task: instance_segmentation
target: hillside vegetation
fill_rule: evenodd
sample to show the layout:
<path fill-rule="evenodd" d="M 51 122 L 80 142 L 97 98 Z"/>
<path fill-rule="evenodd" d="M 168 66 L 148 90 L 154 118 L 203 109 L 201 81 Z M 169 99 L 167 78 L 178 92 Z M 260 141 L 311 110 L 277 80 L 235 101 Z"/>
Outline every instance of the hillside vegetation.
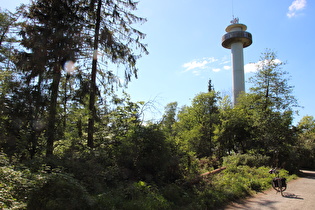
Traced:
<path fill-rule="evenodd" d="M 284 69 L 285 63 L 280 62 L 275 53 L 268 49 L 261 55 L 257 73 L 249 80 L 251 87 L 248 93 L 241 94 L 233 106 L 229 98 L 214 90 L 210 82 L 207 92 L 197 93 L 190 104 L 179 108 L 177 102 L 171 102 L 166 106 L 162 118 L 156 121 L 143 121 L 145 112 L 154 106 L 153 102 L 134 102 L 126 92 L 119 76 L 115 74 L 115 67 L 124 69 L 124 82 L 129 83 L 133 76 L 137 76 L 137 60 L 148 51 L 142 41 L 145 35 L 131 26 L 137 23 L 143 23 L 146 19 L 133 15 L 138 4 L 132 0 L 127 1 L 43 0 L 35 0 L 30 5 L 20 7 L 15 14 L 0 11 L 0 203 L 1 209 L 129 209 L 215 209 L 233 200 L 239 199 L 270 187 L 272 178 L 268 171 L 275 167 L 281 169 L 281 175 L 292 180 L 300 168 L 315 168 L 315 118 L 305 115 L 297 125 L 293 125 L 293 118 L 300 107 L 292 94 L 293 86 L 289 85 L 288 73 Z M 219 173 L 200 176 L 221 167 L 227 167 Z"/>

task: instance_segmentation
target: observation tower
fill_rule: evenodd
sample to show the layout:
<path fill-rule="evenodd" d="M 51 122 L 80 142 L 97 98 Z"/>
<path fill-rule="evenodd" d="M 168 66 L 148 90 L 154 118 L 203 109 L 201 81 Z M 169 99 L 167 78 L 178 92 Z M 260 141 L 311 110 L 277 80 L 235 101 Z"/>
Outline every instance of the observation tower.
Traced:
<path fill-rule="evenodd" d="M 233 80 L 233 101 L 234 105 L 236 104 L 238 95 L 243 91 L 245 91 L 244 70 L 244 62 L 243 49 L 251 45 L 252 43 L 252 34 L 246 31 L 247 26 L 239 23 L 239 19 L 234 17 L 230 24 L 225 30 L 227 32 L 222 38 L 222 45 L 224 48 L 231 49 L 232 58 Z"/>

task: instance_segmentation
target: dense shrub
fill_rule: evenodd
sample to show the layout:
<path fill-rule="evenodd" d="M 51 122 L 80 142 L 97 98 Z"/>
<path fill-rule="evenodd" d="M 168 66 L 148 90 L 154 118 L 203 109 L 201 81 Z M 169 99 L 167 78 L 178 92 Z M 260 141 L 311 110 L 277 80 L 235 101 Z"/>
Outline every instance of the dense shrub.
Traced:
<path fill-rule="evenodd" d="M 175 152 L 172 151 L 173 147 L 171 143 L 166 138 L 163 132 L 159 128 L 158 126 L 150 125 L 151 126 L 137 128 L 128 132 L 126 137 L 122 138 L 116 148 L 115 159 L 116 157 L 117 164 L 122 170 L 129 174 L 129 178 L 136 180 L 143 180 L 147 182 L 154 182 L 158 184 L 165 182 L 171 182 L 180 177 L 179 162 Z"/>
<path fill-rule="evenodd" d="M 252 167 L 268 166 L 269 165 L 270 157 L 258 154 L 234 154 L 236 155 L 227 156 L 223 158 L 223 164 L 224 166 L 233 165 L 237 166 L 242 165 L 246 165 Z"/>
<path fill-rule="evenodd" d="M 51 174 L 46 177 L 43 183 L 39 183 L 38 187 L 33 191 L 29 200 L 28 201 L 27 209 L 34 210 L 56 210 L 54 209 L 63 210 L 70 210 L 81 209 L 79 210 L 88 209 L 92 209 L 93 202 L 89 195 L 83 186 L 76 180 L 70 176 L 65 174 Z"/>
<path fill-rule="evenodd" d="M 79 171 L 73 169 L 72 172 L 78 173 L 74 176 L 67 174 L 62 170 L 57 173 L 53 170 L 48 173 L 32 173 L 28 170 L 22 170 L 18 171 L 11 166 L 4 157 L 0 158 L 0 183 L 1 187 L 0 202 L 1 208 L 20 209 L 74 209 L 124 209 L 128 210 L 137 209 L 182 209 L 187 210 L 194 209 L 214 209 L 219 208 L 230 201 L 239 199 L 271 187 L 271 181 L 274 176 L 268 173 L 270 168 L 266 167 L 254 167 L 254 160 L 257 159 L 260 164 L 267 160 L 263 157 L 246 155 L 234 155 L 236 156 L 226 157 L 224 163 L 227 168 L 219 173 L 200 179 L 196 179 L 197 174 L 192 172 L 191 176 L 187 176 L 174 182 L 158 185 L 152 182 L 125 180 L 118 179 L 114 185 L 103 185 L 101 193 L 97 193 L 93 190 L 86 190 L 90 187 L 90 182 L 94 176 L 90 176 L 91 180 L 80 177 Z M 108 171 L 114 169 L 111 167 L 101 166 L 101 164 L 90 164 L 88 171 L 95 172 L 107 168 Z M 208 165 L 208 160 L 203 159 L 196 163 L 196 167 L 201 167 L 203 172 L 207 168 L 211 169 Z M 289 181 L 292 176 L 289 176 L 287 171 L 280 169 L 280 175 L 286 177 Z M 85 163 L 76 162 L 76 169 L 91 162 Z M 105 174 L 101 176 L 108 182 L 109 174 Z M 98 178 L 94 182 L 101 182 Z"/>
<path fill-rule="evenodd" d="M 94 209 L 115 209 L 128 210 L 151 209 L 171 209 L 171 203 L 164 198 L 159 192 L 157 188 L 153 187 L 142 181 L 131 183 L 122 186 L 118 187 L 120 188 L 110 190 L 107 192 L 97 196 L 97 204 Z"/>
<path fill-rule="evenodd" d="M 22 172 L 18 171 L 15 171 L 12 167 L 8 167 L 4 166 L 0 168 L 0 209 L 10 208 L 21 208 L 26 206 L 25 199 L 23 199 L 23 194 L 26 195 L 23 193 L 27 188 L 27 182 L 28 180 L 22 177 Z"/>
<path fill-rule="evenodd" d="M 232 201 L 244 198 L 248 196 L 267 189 L 271 187 L 271 183 L 273 176 L 267 172 L 271 169 L 267 167 L 250 167 L 246 165 L 240 165 L 238 166 L 230 164 L 227 169 L 216 175 L 211 178 L 211 184 L 207 185 L 203 188 L 196 190 L 196 197 L 194 200 L 194 209 L 215 209 L 220 208 L 225 205 Z M 287 171 L 281 169 L 280 175 L 290 179 Z"/>
<path fill-rule="evenodd" d="M 0 209 L 22 209 L 26 207 L 26 200 L 28 199 L 28 195 L 31 189 L 35 188 L 35 180 L 39 179 L 40 176 L 32 174 L 28 169 L 20 170 L 15 169 L 14 166 L 10 165 L 8 159 L 6 155 L 0 152 Z"/>

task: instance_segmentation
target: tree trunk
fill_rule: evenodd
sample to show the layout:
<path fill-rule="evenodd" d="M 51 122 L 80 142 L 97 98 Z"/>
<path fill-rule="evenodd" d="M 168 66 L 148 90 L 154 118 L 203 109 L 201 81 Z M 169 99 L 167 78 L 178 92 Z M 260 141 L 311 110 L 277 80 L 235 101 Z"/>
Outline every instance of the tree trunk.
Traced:
<path fill-rule="evenodd" d="M 46 157 L 53 155 L 53 144 L 55 140 L 56 124 L 57 103 L 59 85 L 61 76 L 60 67 L 59 65 L 56 65 L 54 70 L 53 81 L 51 87 L 50 107 L 49 114 L 48 122 L 47 135 L 47 142 L 46 153 Z"/>
<path fill-rule="evenodd" d="M 102 0 L 99 0 L 98 3 L 97 7 L 96 22 L 94 39 L 94 43 L 93 50 L 94 48 L 92 65 L 91 80 L 91 87 L 89 105 L 89 111 L 90 113 L 88 127 L 88 141 L 87 143 L 90 148 L 94 147 L 94 136 L 93 138 L 94 132 L 94 123 L 96 115 L 95 103 L 96 93 L 96 84 L 97 64 L 97 53 L 99 41 L 100 25 L 101 18 L 101 14 Z"/>

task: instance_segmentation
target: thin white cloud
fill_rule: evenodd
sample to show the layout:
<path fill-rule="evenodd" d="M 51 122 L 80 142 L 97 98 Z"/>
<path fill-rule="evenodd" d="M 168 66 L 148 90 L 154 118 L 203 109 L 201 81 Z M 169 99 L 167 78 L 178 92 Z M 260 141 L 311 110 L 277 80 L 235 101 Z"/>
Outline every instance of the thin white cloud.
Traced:
<path fill-rule="evenodd" d="M 223 68 L 226 70 L 230 70 L 231 68 L 231 66 L 224 66 Z"/>
<path fill-rule="evenodd" d="M 211 57 L 208 58 L 196 59 L 190 62 L 183 64 L 182 67 L 186 69 L 181 72 L 191 72 L 194 76 L 199 76 L 205 73 L 209 73 L 209 70 L 216 73 L 221 71 L 222 69 L 227 70 L 231 70 L 233 66 L 229 65 L 223 65 L 228 63 L 230 63 L 223 60 L 225 59 L 219 59 L 221 60 Z M 259 68 L 265 65 L 270 65 L 270 60 L 266 60 L 262 61 L 259 61 L 255 63 L 249 63 L 244 66 L 244 73 L 253 73 L 257 72 Z M 278 64 L 282 63 L 282 61 L 278 59 L 275 59 L 273 63 Z"/>
<path fill-rule="evenodd" d="M 232 62 L 229 60 L 225 60 L 227 61 L 222 61 L 221 64 L 226 64 Z"/>
<path fill-rule="evenodd" d="M 205 58 L 197 59 L 196 59 L 190 62 L 185 63 L 181 66 L 185 69 L 181 72 L 191 72 L 193 75 L 198 76 L 205 74 L 208 74 L 210 71 L 215 72 L 219 72 L 223 69 L 226 70 L 230 70 L 231 68 L 231 66 L 227 63 L 230 63 L 230 61 L 226 61 L 226 58 L 219 59 L 212 57 L 203 57 Z"/>
<path fill-rule="evenodd" d="M 190 62 L 184 64 L 181 66 L 185 68 L 184 72 L 186 72 L 197 68 L 200 69 L 204 69 L 208 67 L 208 64 L 212 63 L 217 61 L 217 59 L 213 57 L 208 57 L 210 58 L 204 58 L 196 60 L 194 60 Z"/>
<path fill-rule="evenodd" d="M 249 63 L 245 65 L 244 68 L 244 72 L 247 73 L 256 72 L 257 70 L 257 63 Z"/>
<path fill-rule="evenodd" d="M 217 61 L 219 60 L 213 57 L 209 57 L 208 58 L 204 58 L 202 59 L 209 61 L 207 62 L 212 63 Z"/>
<path fill-rule="evenodd" d="M 269 62 L 271 61 L 265 60 L 264 61 L 260 61 L 256 63 L 249 63 L 244 66 L 244 72 L 247 73 L 254 73 L 258 71 L 258 68 L 264 65 L 268 65 L 270 64 Z M 283 62 L 282 61 L 278 59 L 275 59 L 274 62 L 275 64 L 279 64 Z"/>
<path fill-rule="evenodd" d="M 212 71 L 214 72 L 218 72 L 222 70 L 219 68 L 213 68 Z"/>
<path fill-rule="evenodd" d="M 184 69 L 185 67 L 185 72 L 196 68 L 205 68 L 205 66 L 209 63 L 206 61 L 193 61 L 191 62 L 190 62 L 183 64 Z"/>
<path fill-rule="evenodd" d="M 297 16 L 299 11 L 304 9 L 305 8 L 307 3 L 306 0 L 294 0 L 291 5 L 290 5 L 288 9 L 290 10 L 287 12 L 287 16 L 290 18 Z"/>

